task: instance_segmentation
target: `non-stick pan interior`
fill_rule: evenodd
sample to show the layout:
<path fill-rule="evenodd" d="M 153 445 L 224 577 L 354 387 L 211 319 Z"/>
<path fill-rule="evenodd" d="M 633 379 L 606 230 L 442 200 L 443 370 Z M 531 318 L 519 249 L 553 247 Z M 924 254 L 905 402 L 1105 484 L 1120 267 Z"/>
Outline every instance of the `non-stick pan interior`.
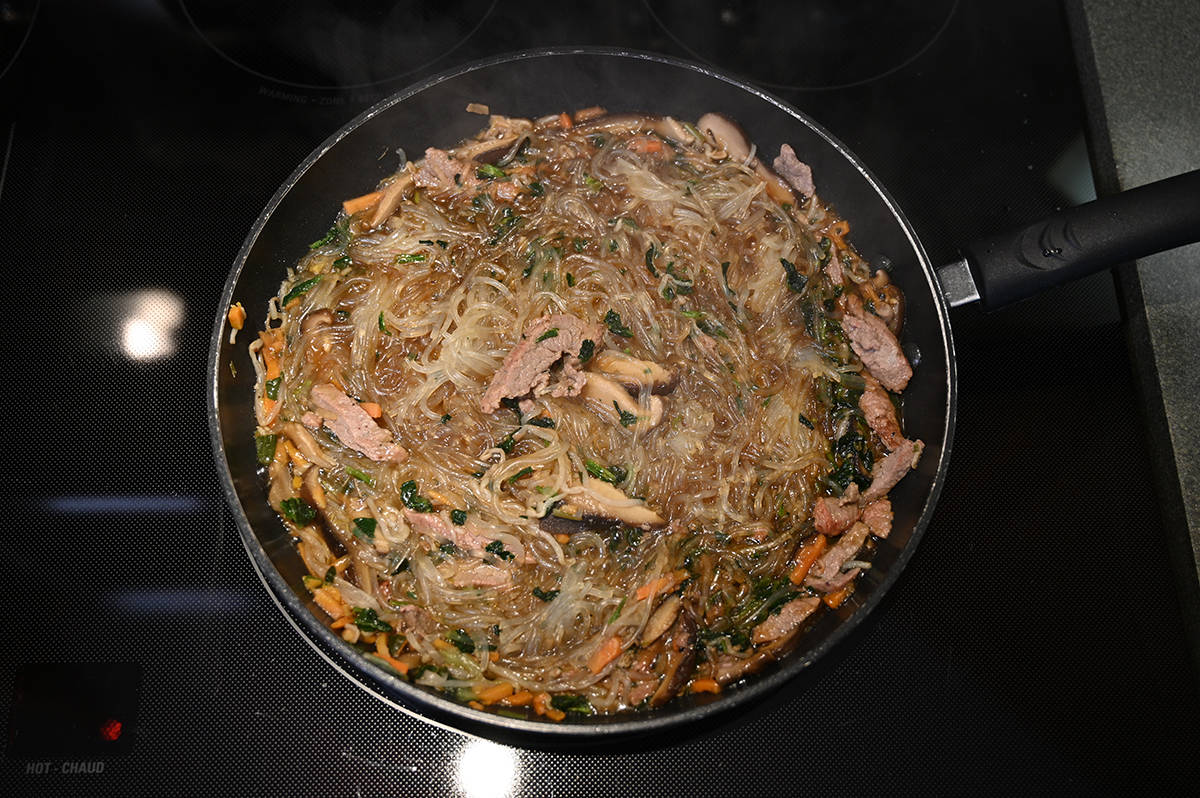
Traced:
<path fill-rule="evenodd" d="M 494 738 L 520 742 L 593 741 L 660 732 L 713 717 L 770 693 L 801 671 L 858 623 L 897 577 L 924 528 L 939 490 L 953 425 L 954 373 L 946 310 L 923 250 L 898 209 L 855 158 L 811 121 L 777 100 L 705 69 L 658 57 L 609 51 L 534 52 L 486 62 L 431 79 L 370 109 L 330 138 L 299 167 L 268 205 L 247 239 L 227 283 L 215 327 L 210 364 L 210 425 L 218 465 L 248 553 L 268 588 L 290 621 L 327 659 L 371 693 L 430 720 Z M 254 453 L 253 372 L 245 347 L 265 321 L 266 302 L 275 294 L 286 271 L 329 226 L 342 199 L 367 192 L 397 167 L 397 147 L 418 158 L 427 146 L 449 147 L 486 125 L 486 119 L 463 111 L 471 102 L 484 103 L 495 113 L 534 117 L 601 104 L 611 111 L 642 111 L 693 120 L 710 110 L 738 119 L 767 161 L 786 141 L 813 169 L 819 195 L 852 222 L 851 242 L 871 261 L 890 260 L 893 279 L 906 293 L 907 315 L 904 344 L 918 365 L 905 399 L 906 431 L 928 445 L 920 466 L 893 490 L 894 532 L 880 547 L 851 602 L 823 616 L 791 655 L 776 667 L 719 696 L 685 697 L 657 711 L 550 724 L 479 713 L 378 670 L 328 629 L 300 581 L 305 571 L 286 529 L 268 506 Z M 248 310 L 246 328 L 236 346 L 228 343 L 223 311 L 237 300 Z"/>

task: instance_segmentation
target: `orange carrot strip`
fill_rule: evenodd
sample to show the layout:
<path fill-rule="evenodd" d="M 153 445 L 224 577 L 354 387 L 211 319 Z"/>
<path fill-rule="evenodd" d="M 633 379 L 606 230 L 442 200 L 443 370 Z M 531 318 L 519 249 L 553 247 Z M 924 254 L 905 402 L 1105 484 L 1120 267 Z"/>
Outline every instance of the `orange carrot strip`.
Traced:
<path fill-rule="evenodd" d="M 653 580 L 640 587 L 635 594 L 636 600 L 644 600 L 664 590 L 671 584 L 672 578 L 668 576 L 664 576 Z"/>
<path fill-rule="evenodd" d="M 240 302 L 231 305 L 228 314 L 228 321 L 233 328 L 239 330 L 243 329 L 246 318 L 246 311 Z"/>
<path fill-rule="evenodd" d="M 559 533 L 554 536 L 557 542 L 561 544 L 567 544 L 570 540 L 570 536 L 563 533 Z"/>
<path fill-rule="evenodd" d="M 349 216 L 368 209 L 375 206 L 383 196 L 383 191 L 376 191 L 355 198 L 349 199 L 343 202 L 343 211 Z"/>
<path fill-rule="evenodd" d="M 589 659 L 588 664 L 589 669 L 594 673 L 599 673 L 622 652 L 622 642 L 619 636 L 614 636 L 608 639 L 593 653 Z"/>
<path fill-rule="evenodd" d="M 630 143 L 629 148 L 633 151 L 646 154 L 662 152 L 663 148 L 662 141 L 656 137 L 650 136 L 646 136 L 633 139 Z"/>
<path fill-rule="evenodd" d="M 474 709 L 483 710 L 484 706 L 478 701 L 472 700 L 467 703 L 468 706 Z"/>
<path fill-rule="evenodd" d="M 789 576 L 790 581 L 794 584 L 801 584 L 816 561 L 824 552 L 827 546 L 827 539 L 825 535 L 818 535 L 813 539 L 803 545 L 797 555 L 794 567 Z"/>
<path fill-rule="evenodd" d="M 562 112 L 559 116 L 559 121 L 562 128 L 568 130 L 573 127 L 573 123 L 569 114 Z"/>
<path fill-rule="evenodd" d="M 500 656 L 498 651 L 493 650 L 489 652 L 489 661 L 494 662 L 492 663 L 499 661 Z"/>
<path fill-rule="evenodd" d="M 533 703 L 535 711 L 538 715 L 544 715 L 557 722 L 565 718 L 565 713 L 557 709 L 550 705 L 550 694 L 547 692 L 537 694 L 534 698 Z"/>
<path fill-rule="evenodd" d="M 825 604 L 831 608 L 835 609 L 840 606 L 843 602 L 853 591 L 853 582 L 838 590 L 831 593 L 827 593 L 822 599 Z"/>
<path fill-rule="evenodd" d="M 535 697 L 530 691 L 520 691 L 500 700 L 500 703 L 506 706 L 527 706 L 533 702 Z"/>
<path fill-rule="evenodd" d="M 718 682 L 710 678 L 695 679 L 690 686 L 690 691 L 694 693 L 706 692 L 715 694 L 721 692 L 721 688 Z"/>
<path fill-rule="evenodd" d="M 379 404 L 372 402 L 360 402 L 359 405 L 371 418 L 379 419 L 382 415 L 382 409 Z"/>
<path fill-rule="evenodd" d="M 331 622 L 331 629 L 340 629 L 348 625 L 351 619 L 350 616 L 342 616 Z"/>
<path fill-rule="evenodd" d="M 515 691 L 514 687 L 511 683 L 503 682 L 475 692 L 479 702 L 485 705 L 489 705 L 513 695 Z"/>

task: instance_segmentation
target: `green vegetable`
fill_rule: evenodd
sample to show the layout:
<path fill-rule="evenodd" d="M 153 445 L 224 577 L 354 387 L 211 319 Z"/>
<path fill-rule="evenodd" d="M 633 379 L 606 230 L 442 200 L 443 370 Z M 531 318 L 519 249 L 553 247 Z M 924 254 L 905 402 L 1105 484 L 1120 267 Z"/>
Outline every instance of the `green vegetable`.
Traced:
<path fill-rule="evenodd" d="M 702 318 L 696 321 L 696 325 L 702 332 L 711 337 L 719 337 L 728 339 L 729 335 L 721 326 L 705 318 Z"/>
<path fill-rule="evenodd" d="M 369 608 L 352 607 L 352 612 L 355 625 L 361 630 L 367 632 L 390 632 L 394 631 L 393 627 L 386 622 L 378 618 L 376 610 Z"/>
<path fill-rule="evenodd" d="M 608 246 L 610 252 L 615 252 L 618 248 L 618 242 L 614 239 L 610 239 Z"/>
<path fill-rule="evenodd" d="M 576 282 L 574 277 L 572 273 L 568 272 L 565 277 L 568 287 L 574 287 Z"/>
<path fill-rule="evenodd" d="M 535 597 L 545 602 L 551 602 L 556 598 L 560 591 L 556 589 L 547 591 L 543 591 L 540 587 L 534 587 L 532 593 Z"/>
<path fill-rule="evenodd" d="M 336 269 L 348 268 L 352 266 L 352 259 L 348 256 L 341 256 L 333 261 L 332 266 Z"/>
<path fill-rule="evenodd" d="M 514 436 L 515 432 L 508 435 L 496 444 L 496 447 L 500 449 L 507 454 L 511 454 L 512 451 L 515 444 Z"/>
<path fill-rule="evenodd" d="M 622 426 L 627 427 L 636 424 L 638 420 L 638 416 L 621 408 L 615 399 L 613 403 L 618 414 L 619 420 Z"/>
<path fill-rule="evenodd" d="M 629 327 L 625 326 L 622 322 L 621 315 L 610 308 L 604 317 L 604 321 L 610 332 L 621 337 L 632 338 L 632 332 Z"/>
<path fill-rule="evenodd" d="M 694 319 L 698 319 L 703 318 L 704 314 L 702 311 L 694 310 L 683 310 L 679 312 L 684 316 L 688 318 Z"/>
<path fill-rule="evenodd" d="M 329 229 L 323 237 L 309 244 L 310 250 L 314 250 L 327 245 L 341 238 L 346 233 L 346 228 L 336 225 Z"/>
<path fill-rule="evenodd" d="M 416 481 L 410 480 L 402 484 L 400 492 L 401 498 L 405 506 L 417 512 L 432 512 L 433 506 L 429 499 L 420 495 Z"/>
<path fill-rule="evenodd" d="M 567 694 L 556 694 L 551 699 L 551 705 L 556 709 L 566 712 L 588 715 L 594 714 L 594 709 L 586 698 L 582 696 Z"/>
<path fill-rule="evenodd" d="M 529 419 L 526 423 L 535 426 L 543 428 L 555 428 L 555 423 L 553 419 L 545 416 L 540 416 Z"/>
<path fill-rule="evenodd" d="M 507 484 L 511 484 L 533 473 L 532 467 L 528 466 L 524 467 L 506 480 Z"/>
<path fill-rule="evenodd" d="M 465 524 L 467 517 L 467 511 L 460 509 L 455 509 L 451 511 L 450 516 L 451 520 L 454 525 L 461 526 Z"/>
<path fill-rule="evenodd" d="M 447 424 L 452 418 L 451 414 L 445 414 L 440 418 L 440 423 Z"/>
<path fill-rule="evenodd" d="M 288 498 L 281 501 L 281 511 L 286 519 L 301 526 L 309 525 L 316 518 L 316 511 L 302 499 L 298 498 Z"/>
<path fill-rule="evenodd" d="M 273 459 L 275 454 L 278 437 L 275 433 L 270 435 L 255 436 L 255 441 L 257 461 L 261 465 L 269 465 Z"/>
<path fill-rule="evenodd" d="M 505 549 L 503 543 L 499 540 L 495 540 L 485 546 L 485 550 L 502 560 L 506 561 L 514 559 L 515 555 Z"/>
<path fill-rule="evenodd" d="M 345 469 L 346 473 L 350 476 L 373 487 L 375 483 L 374 479 L 367 473 L 353 466 L 346 466 Z"/>
<path fill-rule="evenodd" d="M 586 363 L 594 354 L 595 343 L 590 339 L 584 339 L 581 344 L 578 356 L 581 364 Z"/>
<path fill-rule="evenodd" d="M 573 247 L 576 253 L 582 253 L 590 242 L 588 238 L 575 237 L 573 240 Z"/>
<path fill-rule="evenodd" d="M 590 188 L 597 191 L 602 190 L 604 187 L 603 183 L 593 177 L 589 174 L 584 174 L 584 183 Z"/>
<path fill-rule="evenodd" d="M 277 377 L 264 383 L 264 394 L 269 398 L 273 400 L 278 399 L 278 393 L 282 381 L 282 377 Z"/>
<path fill-rule="evenodd" d="M 494 165 L 485 163 L 478 166 L 476 170 L 476 177 L 482 179 L 492 179 L 503 178 L 507 176 L 504 170 Z"/>
<path fill-rule="evenodd" d="M 558 336 L 559 332 L 558 328 L 550 328 L 537 338 L 535 342 L 540 342 L 548 339 L 553 338 Z"/>
<path fill-rule="evenodd" d="M 374 541 L 377 524 L 377 519 L 370 517 L 353 518 L 354 529 L 353 527 L 353 534 L 368 540 Z"/>
<path fill-rule="evenodd" d="M 585 467 L 588 473 L 593 477 L 614 485 L 618 484 L 626 478 L 627 474 L 627 470 L 619 466 L 612 466 L 606 467 L 599 464 L 592 460 L 588 459 L 585 462 Z"/>
<path fill-rule="evenodd" d="M 422 262 L 427 260 L 427 255 L 424 253 L 407 253 L 396 256 L 395 264 L 405 264 L 409 263 Z"/>
<path fill-rule="evenodd" d="M 381 310 L 378 317 L 378 327 L 381 332 L 386 335 L 390 336 L 391 334 L 390 330 L 386 326 L 384 318 L 384 314 Z"/>
<path fill-rule="evenodd" d="M 330 566 L 325 573 L 323 578 L 324 583 L 329 584 L 333 582 L 337 575 L 336 567 Z"/>
<path fill-rule="evenodd" d="M 308 292 L 322 279 L 319 275 L 300 282 L 293 287 L 283 298 L 281 305 L 285 307 L 293 300 Z"/>
<path fill-rule="evenodd" d="M 393 657 L 399 656 L 402 652 L 406 643 L 406 639 L 404 635 L 396 634 L 389 637 L 387 644 L 389 654 Z"/>
<path fill-rule="evenodd" d="M 493 226 L 494 236 L 489 240 L 489 244 L 494 245 L 504 238 L 523 221 L 523 217 L 514 214 L 511 208 L 506 206 L 503 210 L 500 220 Z"/>
<path fill-rule="evenodd" d="M 474 653 L 476 646 L 474 641 L 470 635 L 463 629 L 456 629 L 446 634 L 444 638 L 465 654 L 470 654 Z"/>
<path fill-rule="evenodd" d="M 530 194 L 535 197 L 540 197 L 544 195 L 544 187 L 542 183 L 534 181 L 536 182 L 531 182 L 529 186 Z"/>
<path fill-rule="evenodd" d="M 805 415 L 801 413 L 798 417 L 799 422 L 811 430 L 815 429 L 813 424 Z"/>
<path fill-rule="evenodd" d="M 803 293 L 808 283 L 808 277 L 798 271 L 794 264 L 785 258 L 780 258 L 781 263 L 785 271 L 787 284 L 790 290 L 796 293 Z"/>
<path fill-rule="evenodd" d="M 645 253 L 645 264 L 651 275 L 657 277 L 658 273 L 653 264 L 654 258 L 657 256 L 658 252 L 654 244 L 652 243 Z"/>
<path fill-rule="evenodd" d="M 620 617 L 627 600 L 627 596 L 622 598 L 617 607 L 608 620 L 608 624 L 615 622 Z"/>

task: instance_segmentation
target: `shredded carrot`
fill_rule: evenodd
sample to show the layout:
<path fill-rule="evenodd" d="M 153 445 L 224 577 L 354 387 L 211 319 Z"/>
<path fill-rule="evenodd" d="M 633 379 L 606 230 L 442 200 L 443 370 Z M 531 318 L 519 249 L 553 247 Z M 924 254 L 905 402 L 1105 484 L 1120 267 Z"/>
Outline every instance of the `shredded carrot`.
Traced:
<path fill-rule="evenodd" d="M 281 328 L 273 328 L 262 331 L 259 335 L 264 344 L 261 351 L 265 372 L 265 380 L 269 381 L 277 378 L 281 375 L 280 362 L 280 353 L 284 344 Z M 276 406 L 276 400 L 270 398 L 264 391 L 262 396 L 263 410 L 267 417 L 271 416 Z"/>
<path fill-rule="evenodd" d="M 816 561 L 825 551 L 827 546 L 827 539 L 825 535 L 817 535 L 814 539 L 803 545 L 799 551 L 795 560 L 796 563 L 789 577 L 792 584 L 801 584 Z"/>
<path fill-rule="evenodd" d="M 561 544 L 567 544 L 570 540 L 570 536 L 563 533 L 559 533 L 554 536 L 557 542 Z"/>
<path fill-rule="evenodd" d="M 562 112 L 559 116 L 559 121 L 562 128 L 568 130 L 573 127 L 573 123 L 569 114 Z"/>
<path fill-rule="evenodd" d="M 351 616 L 344 615 L 332 621 L 331 626 L 332 629 L 340 629 L 348 625 L 351 620 Z"/>
<path fill-rule="evenodd" d="M 246 318 L 246 311 L 240 302 L 231 305 L 228 314 L 228 321 L 233 328 L 239 330 L 243 329 Z"/>
<path fill-rule="evenodd" d="M 313 596 L 315 603 L 319 606 L 331 617 L 336 618 L 343 617 L 344 611 L 344 604 L 341 598 L 340 592 L 335 588 L 329 586 L 325 586 L 313 591 Z"/>
<path fill-rule="evenodd" d="M 645 136 L 632 139 L 628 147 L 633 151 L 646 154 L 653 153 L 659 153 L 663 151 L 663 145 L 661 140 L 652 136 Z"/>
<path fill-rule="evenodd" d="M 834 609 L 838 608 L 843 602 L 853 591 L 853 583 L 851 583 L 836 591 L 826 594 L 822 600 L 827 606 Z"/>
<path fill-rule="evenodd" d="M 528 691 L 520 691 L 500 700 L 501 704 L 507 706 L 529 706 L 534 700 L 534 694 Z"/>
<path fill-rule="evenodd" d="M 471 700 L 466 704 L 473 709 L 483 710 L 484 706 L 478 701 Z"/>
<path fill-rule="evenodd" d="M 550 695 L 547 691 L 536 695 L 533 700 L 533 704 L 535 711 L 538 715 L 544 715 L 557 722 L 565 718 L 565 712 L 554 708 L 550 703 Z"/>
<path fill-rule="evenodd" d="M 721 692 L 721 688 L 718 682 L 710 678 L 701 678 L 693 681 L 690 686 L 690 692 L 697 693 L 703 692 L 712 693 L 717 693 Z"/>
<path fill-rule="evenodd" d="M 433 642 L 434 647 L 440 650 L 449 650 L 454 648 L 453 644 L 446 640 L 441 638 L 436 638 Z"/>
<path fill-rule="evenodd" d="M 513 695 L 515 691 L 514 687 L 511 683 L 505 682 L 500 683 L 475 692 L 479 702 L 485 705 L 489 705 L 500 701 Z"/>
<path fill-rule="evenodd" d="M 350 216 L 373 207 L 379 202 L 383 195 L 383 191 L 376 191 L 364 195 L 343 201 L 343 209 L 347 216 Z"/>
<path fill-rule="evenodd" d="M 608 639 L 593 653 L 589 659 L 588 664 L 589 669 L 594 673 L 599 673 L 622 652 L 622 642 L 619 636 L 615 635 Z"/>
<path fill-rule="evenodd" d="M 825 233 L 836 243 L 839 249 L 846 249 L 843 237 L 849 233 L 849 223 L 844 220 L 839 220 L 829 226 Z"/>
<path fill-rule="evenodd" d="M 494 663 L 498 661 L 500 656 L 498 651 L 493 650 L 489 652 L 489 660 Z"/>
<path fill-rule="evenodd" d="M 382 409 L 379 404 L 372 402 L 360 402 L 359 405 L 370 417 L 377 419 L 382 417 Z"/>
<path fill-rule="evenodd" d="M 635 594 L 636 600 L 644 600 L 652 597 L 662 592 L 667 592 L 685 578 L 688 573 L 681 569 L 653 580 L 640 587 Z"/>

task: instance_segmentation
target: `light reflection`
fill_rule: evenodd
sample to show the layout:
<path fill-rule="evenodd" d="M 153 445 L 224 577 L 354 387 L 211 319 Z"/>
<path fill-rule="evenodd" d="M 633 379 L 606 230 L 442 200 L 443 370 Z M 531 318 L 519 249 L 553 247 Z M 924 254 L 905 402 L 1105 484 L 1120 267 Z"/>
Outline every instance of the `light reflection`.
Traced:
<path fill-rule="evenodd" d="M 460 753 L 457 765 L 457 778 L 460 789 L 470 798 L 504 798 L 510 795 L 515 784 L 518 761 L 516 750 L 483 740 L 472 740 L 466 744 Z"/>
<path fill-rule="evenodd" d="M 182 299 L 172 292 L 159 289 L 152 289 L 133 293 L 128 299 L 128 309 L 122 323 L 120 340 L 123 351 L 131 359 L 144 362 L 168 357 L 175 352 L 174 333 L 184 320 L 184 304 Z"/>
<path fill-rule="evenodd" d="M 174 495 L 64 495 L 51 497 L 46 500 L 46 508 L 56 513 L 89 515 L 98 514 L 185 514 L 202 509 L 206 503 L 198 497 Z"/>

